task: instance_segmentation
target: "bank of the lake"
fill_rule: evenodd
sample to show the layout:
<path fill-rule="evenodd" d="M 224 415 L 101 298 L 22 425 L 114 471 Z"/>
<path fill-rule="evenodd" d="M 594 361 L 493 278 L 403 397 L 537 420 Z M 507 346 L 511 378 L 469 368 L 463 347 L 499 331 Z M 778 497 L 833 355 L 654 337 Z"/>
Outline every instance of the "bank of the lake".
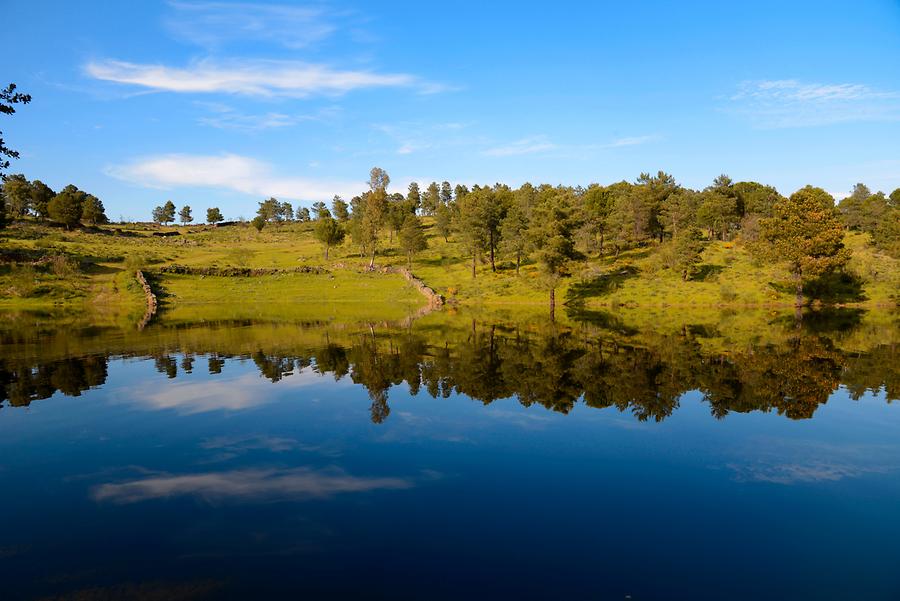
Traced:
<path fill-rule="evenodd" d="M 397 247 L 396 237 L 385 233 L 373 271 L 350 241 L 330 250 L 327 261 L 308 224 L 294 223 L 271 226 L 259 232 L 248 225 L 167 227 L 144 224 L 111 225 L 71 231 L 23 220 L 1 231 L 0 306 L 19 309 L 76 306 L 92 311 L 129 313 L 140 309 L 144 299 L 133 275 L 136 268 L 148 273 L 164 307 L 217 304 L 242 305 L 325 303 L 355 311 L 351 305 L 394 304 L 404 308 L 426 305 L 428 301 L 397 271 L 408 262 Z M 763 308 L 793 307 L 794 294 L 784 265 L 759 263 L 740 241 L 705 243 L 702 265 L 688 282 L 662 265 L 652 245 L 612 255 L 588 258 L 574 265 L 571 274 L 557 283 L 557 297 L 562 305 L 585 307 Z M 430 219 L 424 219 L 429 248 L 413 257 L 411 271 L 452 305 L 473 306 L 547 306 L 547 286 L 536 264 L 525 262 L 518 271 L 508 258 L 500 257 L 493 272 L 488 263 L 480 264 L 472 278 L 471 262 L 460 245 L 437 234 Z M 848 232 L 844 242 L 853 254 L 845 273 L 810 291 L 815 303 L 847 306 L 882 307 L 897 305 L 900 286 L 900 262 L 870 246 L 867 234 Z"/>

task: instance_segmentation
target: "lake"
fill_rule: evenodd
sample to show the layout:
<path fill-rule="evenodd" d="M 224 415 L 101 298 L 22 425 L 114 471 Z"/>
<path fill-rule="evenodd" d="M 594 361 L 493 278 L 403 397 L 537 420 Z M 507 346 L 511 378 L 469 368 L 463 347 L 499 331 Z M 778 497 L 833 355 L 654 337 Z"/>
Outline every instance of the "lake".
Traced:
<path fill-rule="evenodd" d="M 55 315 L 9 314 L 0 319 L 0 486 L 0 571 L 3 599 L 500 599 L 900 599 L 900 575 L 895 566 L 900 532 L 900 402 L 900 346 L 900 315 L 847 310 L 804 315 L 723 313 L 708 317 L 593 312 L 570 315 L 559 321 L 445 311 L 405 320 L 343 322 L 332 319 L 167 321 L 165 314 L 144 329 L 68 321 Z"/>

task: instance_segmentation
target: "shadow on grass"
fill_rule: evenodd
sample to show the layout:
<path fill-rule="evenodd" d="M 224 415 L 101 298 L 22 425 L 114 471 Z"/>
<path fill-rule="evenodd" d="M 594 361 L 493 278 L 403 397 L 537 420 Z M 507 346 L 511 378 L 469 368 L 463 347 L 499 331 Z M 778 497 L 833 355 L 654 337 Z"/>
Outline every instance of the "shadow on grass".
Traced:
<path fill-rule="evenodd" d="M 695 273 L 691 277 L 691 281 L 715 281 L 720 273 L 724 271 L 725 267 L 721 265 L 705 264 L 698 267 Z"/>
<path fill-rule="evenodd" d="M 606 295 L 616 290 L 627 280 L 636 277 L 638 270 L 634 267 L 625 267 L 613 273 L 606 274 L 602 274 L 589 280 L 575 283 L 570 286 L 566 293 L 565 304 L 576 307 L 583 304 L 587 298 L 600 297 Z"/>
<path fill-rule="evenodd" d="M 863 302 L 868 299 L 863 290 L 864 283 L 862 279 L 848 273 L 833 273 L 804 284 L 804 297 L 807 302 L 816 300 L 828 304 Z M 778 283 L 770 282 L 770 286 L 777 291 L 787 295 L 792 295 L 796 292 L 793 283 Z"/>

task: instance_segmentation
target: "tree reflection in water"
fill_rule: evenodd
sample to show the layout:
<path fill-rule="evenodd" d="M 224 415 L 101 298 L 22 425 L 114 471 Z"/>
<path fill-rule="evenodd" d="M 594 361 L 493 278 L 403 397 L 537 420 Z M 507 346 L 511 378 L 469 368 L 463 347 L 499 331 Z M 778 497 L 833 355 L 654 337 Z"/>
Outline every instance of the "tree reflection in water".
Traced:
<path fill-rule="evenodd" d="M 708 348 L 701 342 L 716 333 L 707 327 L 683 327 L 676 333 L 644 335 L 637 330 L 619 327 L 606 315 L 600 327 L 578 323 L 571 327 L 551 325 L 544 329 L 507 323 L 457 322 L 429 328 L 370 326 L 353 329 L 334 340 L 328 329 L 305 328 L 306 339 L 316 339 L 300 348 L 268 352 L 262 342 L 256 350 L 229 352 L 226 327 L 213 331 L 202 344 L 180 349 L 177 344 L 164 351 L 141 347 L 140 341 L 113 353 L 78 354 L 64 358 L 43 358 L 40 352 L 20 353 L 16 343 L 5 343 L 0 358 L 0 397 L 8 407 L 21 407 L 59 392 L 70 397 L 106 383 L 108 362 L 119 357 L 153 358 L 157 371 L 170 379 L 196 370 L 196 358 L 206 358 L 208 374 L 220 374 L 228 359 L 252 360 L 261 375 L 275 384 L 289 375 L 309 369 L 338 381 L 348 377 L 366 390 L 371 400 L 371 421 L 381 423 L 390 416 L 389 395 L 393 387 L 405 385 L 413 396 L 423 390 L 434 398 L 447 398 L 456 393 L 487 403 L 514 396 L 523 406 L 537 405 L 566 414 L 579 402 L 593 408 L 610 408 L 632 413 L 639 421 L 663 421 L 678 408 L 681 397 L 688 391 L 701 391 L 715 418 L 722 418 L 732 412 L 771 411 L 792 419 L 809 419 L 841 384 L 855 400 L 868 392 L 884 392 L 887 401 L 900 399 L 900 349 L 895 341 L 871 344 L 865 352 L 841 350 L 834 338 L 858 326 L 859 316 L 848 319 L 845 313 L 838 321 L 839 329 L 829 330 L 821 319 L 805 319 L 801 328 L 788 321 L 768 325 L 779 333 L 763 342 L 749 342 L 737 348 Z"/>

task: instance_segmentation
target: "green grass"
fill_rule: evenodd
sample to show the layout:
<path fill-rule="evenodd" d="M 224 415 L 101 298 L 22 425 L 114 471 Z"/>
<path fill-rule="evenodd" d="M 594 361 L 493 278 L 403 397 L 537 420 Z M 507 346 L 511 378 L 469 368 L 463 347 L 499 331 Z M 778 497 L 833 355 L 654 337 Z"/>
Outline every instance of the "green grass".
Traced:
<path fill-rule="evenodd" d="M 167 307 L 190 305 L 276 305 L 313 304 L 339 307 L 359 303 L 373 306 L 398 304 L 399 314 L 422 305 L 422 299 L 398 274 L 364 272 L 369 259 L 360 256 L 350 240 L 332 251 L 326 261 L 320 244 L 313 239 L 311 224 L 295 223 L 266 227 L 261 233 L 249 226 L 166 228 L 143 224 L 111 225 L 98 230 L 65 231 L 54 227 L 21 221 L 0 232 L 0 297 L 0 307 L 90 306 L 93 310 L 126 306 L 139 310 L 144 300 L 133 284 L 133 269 L 173 265 L 290 269 L 302 266 L 323 267 L 328 275 L 290 274 L 248 278 L 201 277 L 160 274 L 156 278 Z M 787 285 L 787 273 L 783 266 L 757 264 L 741 243 L 709 242 L 697 275 L 689 282 L 661 266 L 654 245 L 622 253 L 618 258 L 594 256 L 576 265 L 571 276 L 563 279 L 557 291 L 559 301 L 590 308 L 629 307 L 660 308 L 759 307 L 790 306 L 794 299 Z M 411 271 L 453 303 L 471 307 L 546 306 L 548 294 L 536 264 L 525 262 L 517 276 L 511 258 L 498 255 L 496 273 L 484 259 L 477 264 L 477 277 L 471 277 L 471 260 L 452 236 L 447 242 L 434 231 L 432 220 L 425 218 L 429 248 L 415 257 Z M 874 251 L 864 233 L 845 236 L 854 256 L 848 268 L 860 284 L 857 294 L 831 299 L 846 304 L 895 305 L 900 287 L 900 262 Z M 377 266 L 405 266 L 406 259 L 385 231 L 376 261 Z M 32 261 L 54 256 L 67 258 L 77 266 L 74 270 L 56 269 Z M 180 236 L 160 237 L 151 235 L 161 230 L 182 232 Z"/>

